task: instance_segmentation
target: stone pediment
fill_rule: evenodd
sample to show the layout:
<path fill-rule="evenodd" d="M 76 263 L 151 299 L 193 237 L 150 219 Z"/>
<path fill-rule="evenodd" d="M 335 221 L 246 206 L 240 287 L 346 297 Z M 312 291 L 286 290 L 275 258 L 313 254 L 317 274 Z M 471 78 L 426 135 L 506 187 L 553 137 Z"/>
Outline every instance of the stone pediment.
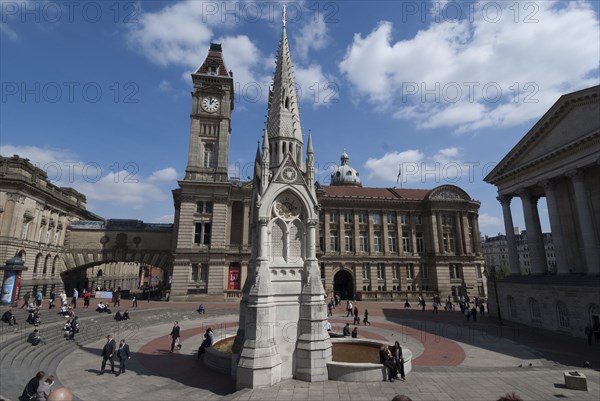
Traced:
<path fill-rule="evenodd" d="M 562 96 L 493 170 L 484 180 L 489 183 L 494 183 L 501 179 L 518 171 L 522 171 L 534 165 L 552 158 L 559 154 L 586 143 L 600 136 L 600 116 L 598 112 L 600 99 L 600 85 L 587 89 Z"/>
<path fill-rule="evenodd" d="M 306 185 L 302 171 L 298 167 L 289 153 L 285 156 L 284 160 L 275 174 L 273 182 L 278 183 L 291 184 Z"/>

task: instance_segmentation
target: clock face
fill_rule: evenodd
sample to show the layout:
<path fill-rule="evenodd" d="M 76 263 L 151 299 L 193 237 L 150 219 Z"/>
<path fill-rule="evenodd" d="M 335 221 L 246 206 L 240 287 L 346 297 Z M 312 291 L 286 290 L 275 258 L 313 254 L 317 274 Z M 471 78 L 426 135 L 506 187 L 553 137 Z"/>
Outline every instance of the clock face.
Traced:
<path fill-rule="evenodd" d="M 214 112 L 218 110 L 220 105 L 219 100 L 216 98 L 212 96 L 207 96 L 209 97 L 204 97 L 201 104 L 203 109 L 208 112 Z"/>

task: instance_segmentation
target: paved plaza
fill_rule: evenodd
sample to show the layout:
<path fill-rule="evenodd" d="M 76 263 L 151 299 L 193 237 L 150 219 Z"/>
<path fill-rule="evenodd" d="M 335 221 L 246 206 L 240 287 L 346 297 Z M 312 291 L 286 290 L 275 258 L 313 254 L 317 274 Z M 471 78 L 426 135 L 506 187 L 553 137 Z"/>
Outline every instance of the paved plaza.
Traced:
<path fill-rule="evenodd" d="M 162 302 L 139 302 L 139 308 L 130 309 L 131 321 L 116 323 L 113 316 L 77 308 L 81 329 L 74 342 L 64 341 L 61 329 L 64 318 L 46 310 L 42 316 L 42 333 L 47 343 L 34 347 L 24 341 L 33 328 L 25 322 L 25 311 L 19 308 L 16 313 L 19 325 L 14 328 L 3 323 L 0 334 L 0 393 L 4 399 L 16 401 L 25 384 L 40 369 L 59 378 L 56 387 L 68 387 L 78 400 L 178 400 L 187 399 L 210 400 L 390 400 L 396 394 L 406 394 L 414 400 L 495 400 L 505 393 L 514 391 L 525 400 L 551 400 L 555 399 L 596 400 L 600 398 L 600 342 L 588 347 L 585 337 L 573 338 L 513 324 L 499 325 L 495 319 L 481 316 L 477 322 L 468 321 L 458 312 L 404 310 L 396 303 L 357 302 L 361 313 L 367 307 L 372 325 L 359 327 L 359 337 L 393 342 L 397 340 L 413 352 L 413 369 L 405 381 L 365 383 L 326 382 L 310 383 L 287 379 L 270 388 L 236 390 L 232 379 L 206 367 L 195 355 L 206 327 L 214 329 L 216 339 L 234 335 L 237 329 L 238 305 L 234 303 L 206 303 L 207 315 L 199 315 L 195 310 L 198 304 Z M 99 375 L 101 361 L 100 352 L 108 333 L 115 335 L 116 340 L 126 338 L 133 353 L 126 373 L 117 377 L 111 374 Z M 588 391 L 569 390 L 564 385 L 563 372 L 576 370 L 587 376 Z M 183 347 L 170 354 L 170 332 L 174 319 L 180 322 Z M 352 321 L 339 306 L 330 320 L 335 331 L 340 331 L 345 323 Z M 592 369 L 581 368 L 585 360 L 590 362 Z M 123 301 L 122 310 L 130 306 L 130 301 Z"/>

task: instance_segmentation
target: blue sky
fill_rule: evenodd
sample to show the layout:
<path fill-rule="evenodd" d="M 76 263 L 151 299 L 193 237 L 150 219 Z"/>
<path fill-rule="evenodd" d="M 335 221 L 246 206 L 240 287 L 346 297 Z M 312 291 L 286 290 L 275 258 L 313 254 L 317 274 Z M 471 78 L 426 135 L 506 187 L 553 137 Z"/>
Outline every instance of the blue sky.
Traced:
<path fill-rule="evenodd" d="M 501 210 L 494 187 L 481 181 L 561 94 L 599 84 L 599 1 L 514 1 L 510 2 L 398 1 L 288 2 L 287 28 L 301 101 L 300 110 L 304 133 L 312 130 L 320 183 L 327 184 L 330 165 L 339 163 L 339 154 L 346 149 L 365 186 L 427 188 L 445 184 L 458 184 L 481 203 L 480 218 L 481 233 L 493 235 L 504 231 Z M 266 97 L 281 29 L 281 2 L 158 2 L 65 2 L 0 0 L 0 47 L 1 67 L 0 152 L 4 157 L 16 154 L 32 159 L 57 185 L 74 187 L 88 196 L 88 208 L 106 218 L 129 218 L 171 223 L 173 212 L 171 191 L 185 172 L 188 146 L 191 80 L 189 75 L 205 59 L 210 41 L 222 43 L 226 65 L 234 73 L 236 96 L 229 163 L 231 174 L 244 179 L 251 174 L 253 158 L 266 115 Z M 524 229 L 521 204 L 516 198 L 512 208 L 515 224 Z M 538 205 L 544 230 L 549 230 L 546 206 L 543 198 Z M 403 164 L 402 182 L 397 184 L 398 165 Z"/>

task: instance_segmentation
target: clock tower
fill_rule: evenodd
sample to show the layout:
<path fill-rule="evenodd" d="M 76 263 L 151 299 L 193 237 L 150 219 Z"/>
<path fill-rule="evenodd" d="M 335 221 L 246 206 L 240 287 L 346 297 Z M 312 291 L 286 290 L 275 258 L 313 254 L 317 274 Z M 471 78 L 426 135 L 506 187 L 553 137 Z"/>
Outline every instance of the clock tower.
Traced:
<path fill-rule="evenodd" d="M 221 45 L 213 43 L 210 47 L 208 55 L 203 63 L 192 76 L 193 84 L 190 135 L 187 166 L 184 180 L 211 182 L 227 182 L 228 157 L 231 128 L 231 116 L 234 106 L 233 80 L 232 73 L 227 70 L 223 58 Z"/>

